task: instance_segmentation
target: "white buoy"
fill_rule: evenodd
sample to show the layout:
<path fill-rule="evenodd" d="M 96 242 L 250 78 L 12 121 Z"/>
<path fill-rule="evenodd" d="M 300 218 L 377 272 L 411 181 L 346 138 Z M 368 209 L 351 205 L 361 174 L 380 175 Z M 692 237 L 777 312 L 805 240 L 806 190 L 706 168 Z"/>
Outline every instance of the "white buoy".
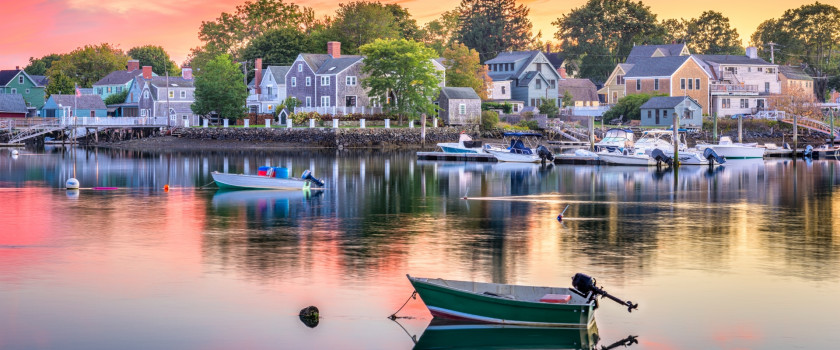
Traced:
<path fill-rule="evenodd" d="M 79 182 L 78 180 L 74 178 L 71 178 L 67 180 L 66 185 L 66 189 L 70 190 L 75 189 L 79 189 Z"/>
<path fill-rule="evenodd" d="M 72 199 L 78 199 L 80 192 L 80 190 L 76 189 L 71 189 L 66 191 L 67 198 Z"/>
<path fill-rule="evenodd" d="M 20 152 L 16 149 L 12 149 L 11 151 L 11 155 L 13 156 L 17 156 L 19 153 Z"/>

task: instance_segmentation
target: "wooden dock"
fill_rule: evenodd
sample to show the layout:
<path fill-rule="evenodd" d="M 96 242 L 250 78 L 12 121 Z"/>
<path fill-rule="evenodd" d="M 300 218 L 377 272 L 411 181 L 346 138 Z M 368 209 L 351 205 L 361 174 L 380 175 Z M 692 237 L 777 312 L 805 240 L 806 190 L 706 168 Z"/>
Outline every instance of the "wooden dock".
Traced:
<path fill-rule="evenodd" d="M 11 147 L 16 148 L 23 147 L 26 145 L 22 143 L 0 143 L 0 147 Z"/>

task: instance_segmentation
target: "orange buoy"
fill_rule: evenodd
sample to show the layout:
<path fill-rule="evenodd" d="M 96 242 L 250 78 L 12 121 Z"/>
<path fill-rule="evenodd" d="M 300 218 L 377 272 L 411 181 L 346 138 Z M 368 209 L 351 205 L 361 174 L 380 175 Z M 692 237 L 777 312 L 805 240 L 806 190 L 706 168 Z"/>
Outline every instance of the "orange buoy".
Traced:
<path fill-rule="evenodd" d="M 170 187 L 169 186 L 167 183 L 164 187 L 164 192 L 168 192 Z"/>

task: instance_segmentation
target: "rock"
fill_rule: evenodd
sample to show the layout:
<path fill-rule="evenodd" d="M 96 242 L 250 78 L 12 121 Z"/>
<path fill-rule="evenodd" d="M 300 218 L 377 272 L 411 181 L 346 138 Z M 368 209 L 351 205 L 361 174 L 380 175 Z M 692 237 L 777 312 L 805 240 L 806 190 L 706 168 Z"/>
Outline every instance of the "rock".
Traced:
<path fill-rule="evenodd" d="M 317 326 L 319 322 L 319 311 L 317 307 L 313 306 L 309 306 L 299 311 L 299 317 L 302 322 L 308 327 L 313 328 Z"/>

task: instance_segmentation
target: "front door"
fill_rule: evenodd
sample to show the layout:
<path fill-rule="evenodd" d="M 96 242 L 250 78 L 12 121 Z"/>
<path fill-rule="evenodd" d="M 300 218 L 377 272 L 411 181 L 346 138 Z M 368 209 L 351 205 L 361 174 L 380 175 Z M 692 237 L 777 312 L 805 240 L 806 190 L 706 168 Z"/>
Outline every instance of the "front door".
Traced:
<path fill-rule="evenodd" d="M 95 111 L 93 110 L 90 111 L 90 116 L 91 118 L 95 117 Z"/>
<path fill-rule="evenodd" d="M 659 125 L 660 123 L 660 115 L 659 110 L 655 110 L 655 125 Z"/>

